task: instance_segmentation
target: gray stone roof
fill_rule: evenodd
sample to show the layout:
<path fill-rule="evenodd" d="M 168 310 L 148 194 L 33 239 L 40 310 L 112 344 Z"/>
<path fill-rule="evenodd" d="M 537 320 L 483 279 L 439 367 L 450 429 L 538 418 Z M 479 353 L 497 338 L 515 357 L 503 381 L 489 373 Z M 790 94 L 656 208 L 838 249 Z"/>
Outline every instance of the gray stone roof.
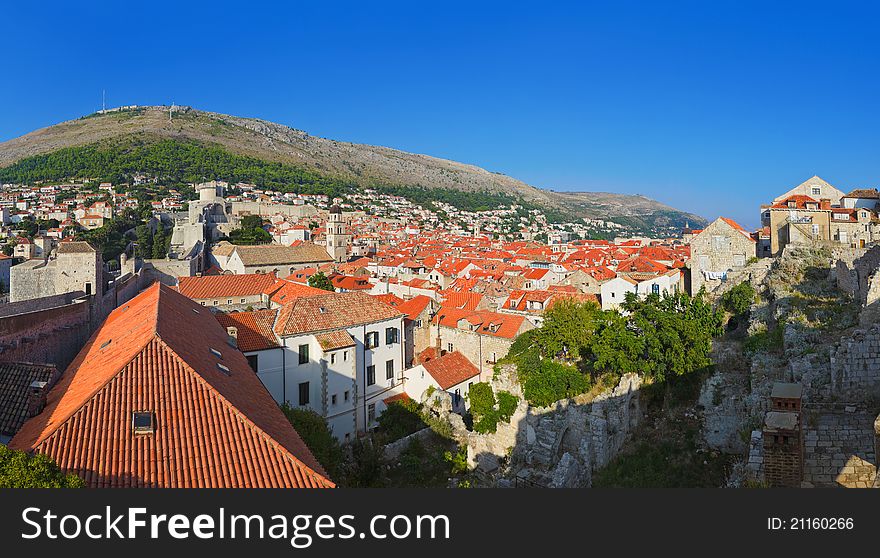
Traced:
<path fill-rule="evenodd" d="M 235 250 L 238 254 L 245 266 L 259 266 L 314 263 L 332 263 L 333 259 L 324 248 L 312 243 L 304 243 L 296 246 L 285 246 L 276 244 L 249 246 L 236 246 Z"/>
<path fill-rule="evenodd" d="M 96 251 L 88 242 L 80 241 L 73 241 L 69 242 L 62 242 L 58 244 L 57 251 L 58 254 L 75 253 L 95 253 Z"/>
<path fill-rule="evenodd" d="M 47 393 L 56 378 L 56 367 L 52 365 L 25 363 L 0 363 L 0 434 L 13 437 L 30 416 L 28 411 L 30 387 L 33 382 L 48 382 L 43 393 Z"/>

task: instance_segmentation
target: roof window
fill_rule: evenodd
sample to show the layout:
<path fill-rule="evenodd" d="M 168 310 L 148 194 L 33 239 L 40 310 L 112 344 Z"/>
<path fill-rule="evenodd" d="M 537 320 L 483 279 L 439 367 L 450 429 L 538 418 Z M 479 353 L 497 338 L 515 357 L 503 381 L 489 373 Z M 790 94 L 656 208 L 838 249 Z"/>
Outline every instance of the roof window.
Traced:
<path fill-rule="evenodd" d="M 153 413 L 146 411 L 134 411 L 132 418 L 132 429 L 135 434 L 152 434 L 155 430 L 154 426 Z"/>
<path fill-rule="evenodd" d="M 221 363 L 217 363 L 217 366 L 219 370 L 227 376 L 231 374 L 231 372 L 229 368 L 223 364 Z"/>
<path fill-rule="evenodd" d="M 210 352 L 215 356 L 222 359 L 222 354 L 219 350 L 212 348 L 210 348 Z"/>

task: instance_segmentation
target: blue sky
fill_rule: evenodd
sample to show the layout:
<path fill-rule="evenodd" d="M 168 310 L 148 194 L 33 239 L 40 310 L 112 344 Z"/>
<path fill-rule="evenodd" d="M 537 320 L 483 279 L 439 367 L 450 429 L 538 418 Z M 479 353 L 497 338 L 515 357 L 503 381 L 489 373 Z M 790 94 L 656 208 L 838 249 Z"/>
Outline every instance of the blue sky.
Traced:
<path fill-rule="evenodd" d="M 100 109 L 101 89 L 107 89 L 108 105 L 179 103 L 211 111 L 264 118 L 335 139 L 382 145 L 472 163 L 550 189 L 639 193 L 710 218 L 725 215 L 757 227 L 759 204 L 816 173 L 844 190 L 880 184 L 880 67 L 875 29 L 879 8 L 864 4 L 829 3 L 615 2 L 594 3 L 384 2 L 292 2 L 276 5 L 254 1 L 243 4 L 148 2 L 129 10 L 121 3 L 95 2 L 79 7 L 44 2 L 34 7 L 3 7 L 5 58 L 0 86 L 0 141 Z"/>

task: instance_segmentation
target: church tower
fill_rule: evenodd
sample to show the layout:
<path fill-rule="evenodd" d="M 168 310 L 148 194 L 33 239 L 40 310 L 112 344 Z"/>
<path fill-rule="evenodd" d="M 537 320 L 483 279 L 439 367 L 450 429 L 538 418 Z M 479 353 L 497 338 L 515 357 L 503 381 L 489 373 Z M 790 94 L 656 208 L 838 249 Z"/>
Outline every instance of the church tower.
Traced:
<path fill-rule="evenodd" d="M 346 224 L 344 220 L 341 208 L 337 205 L 333 205 L 329 211 L 329 218 L 326 229 L 326 248 L 330 256 L 337 262 L 345 262 L 348 258 L 348 248 L 350 240 Z"/>

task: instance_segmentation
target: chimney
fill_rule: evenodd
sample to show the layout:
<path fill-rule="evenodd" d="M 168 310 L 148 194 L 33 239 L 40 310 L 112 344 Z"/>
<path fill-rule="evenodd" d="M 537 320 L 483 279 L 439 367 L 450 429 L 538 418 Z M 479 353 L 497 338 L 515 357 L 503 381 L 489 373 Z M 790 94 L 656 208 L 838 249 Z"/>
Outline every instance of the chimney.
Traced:
<path fill-rule="evenodd" d="M 227 329 L 228 339 L 228 343 L 232 346 L 237 348 L 237 343 L 238 329 L 230 325 Z"/>
<path fill-rule="evenodd" d="M 30 388 L 28 396 L 27 405 L 28 417 L 34 417 L 41 413 L 46 404 L 46 400 L 47 382 L 41 381 L 35 381 L 30 384 Z"/>
<path fill-rule="evenodd" d="M 831 200 L 827 198 L 823 198 L 820 201 L 819 209 L 824 210 L 830 210 L 831 208 Z"/>

